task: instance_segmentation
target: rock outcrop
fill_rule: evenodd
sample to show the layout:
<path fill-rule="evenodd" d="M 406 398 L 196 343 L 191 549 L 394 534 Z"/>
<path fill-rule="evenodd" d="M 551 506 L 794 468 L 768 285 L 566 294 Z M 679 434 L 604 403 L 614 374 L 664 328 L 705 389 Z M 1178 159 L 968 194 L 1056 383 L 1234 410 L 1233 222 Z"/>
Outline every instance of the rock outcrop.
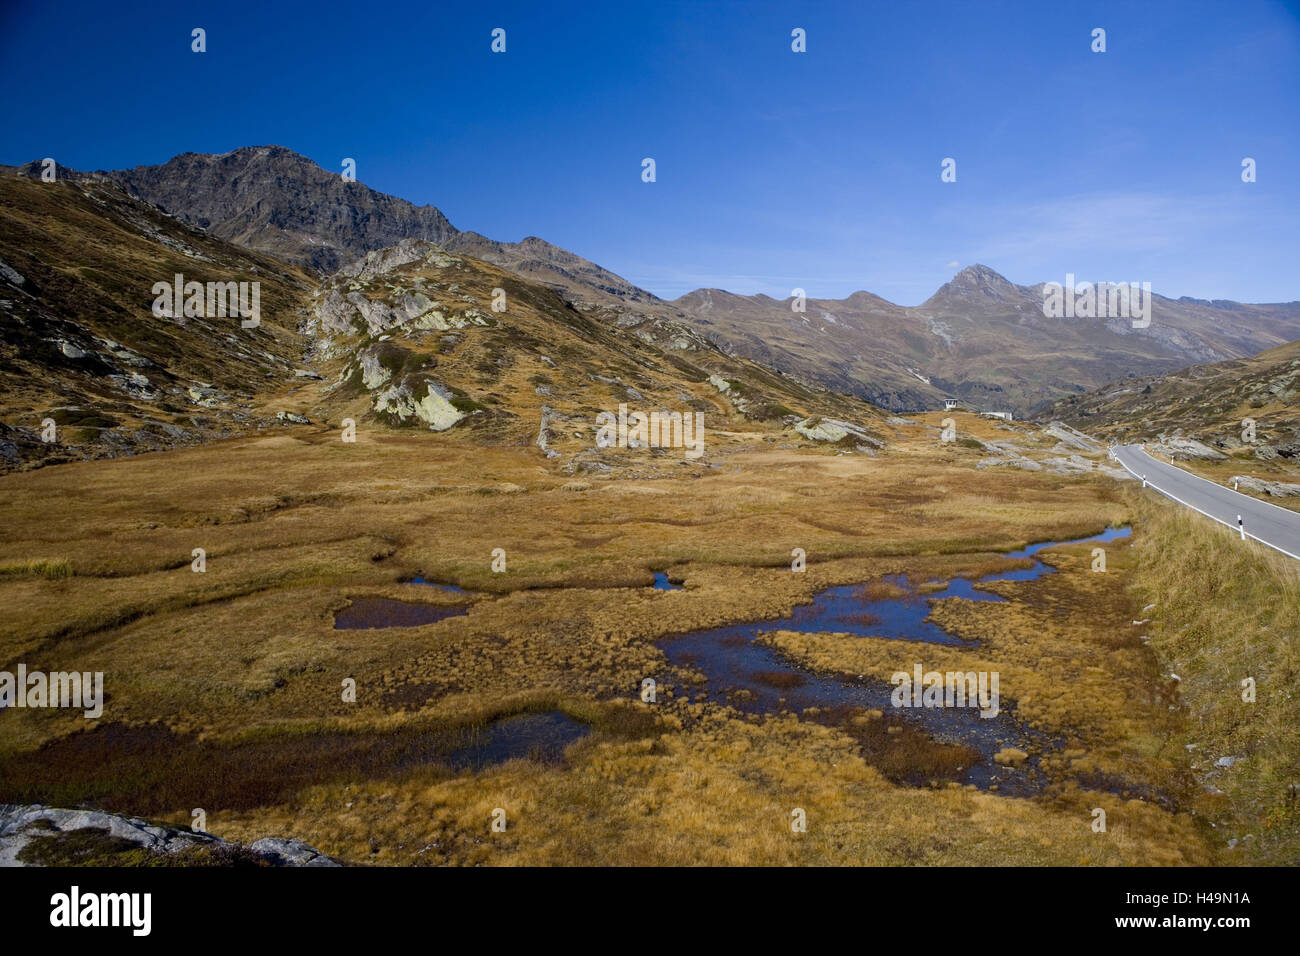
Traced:
<path fill-rule="evenodd" d="M 1166 437 L 1161 435 L 1160 442 L 1147 448 L 1151 453 L 1175 460 L 1224 460 L 1227 456 L 1204 444 L 1194 439 L 1176 436 Z"/>
<path fill-rule="evenodd" d="M 342 865 L 299 840 L 276 838 L 260 839 L 247 847 L 231 843 L 204 832 L 149 823 L 144 820 L 96 810 L 70 810 L 38 805 L 0 805 L 0 866 L 42 865 L 42 861 L 58 857 L 58 842 L 73 837 L 95 837 L 99 846 L 99 854 L 89 859 L 68 858 L 67 863 L 113 864 L 115 856 L 131 851 L 168 855 L 199 852 L 208 854 L 215 863 L 236 859 L 273 866 L 338 866 Z M 56 841 L 45 846 L 35 841 Z"/>
<path fill-rule="evenodd" d="M 1246 476 L 1234 476 L 1232 480 L 1234 487 L 1238 490 L 1262 493 L 1274 497 L 1289 497 L 1300 496 L 1300 484 L 1264 480 Z"/>

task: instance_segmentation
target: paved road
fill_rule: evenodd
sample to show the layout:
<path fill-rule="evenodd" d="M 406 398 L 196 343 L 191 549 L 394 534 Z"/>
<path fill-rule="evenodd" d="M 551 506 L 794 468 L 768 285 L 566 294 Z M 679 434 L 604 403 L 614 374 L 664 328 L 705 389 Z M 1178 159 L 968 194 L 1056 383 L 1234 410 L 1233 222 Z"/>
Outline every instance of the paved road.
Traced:
<path fill-rule="evenodd" d="M 1138 478 L 1146 477 L 1148 486 L 1235 529 L 1238 516 L 1242 517 L 1247 536 L 1300 560 L 1300 513 L 1293 512 L 1234 491 L 1229 488 L 1193 475 L 1177 467 L 1151 457 L 1139 446 L 1120 446 L 1113 451 L 1121 465 Z"/>

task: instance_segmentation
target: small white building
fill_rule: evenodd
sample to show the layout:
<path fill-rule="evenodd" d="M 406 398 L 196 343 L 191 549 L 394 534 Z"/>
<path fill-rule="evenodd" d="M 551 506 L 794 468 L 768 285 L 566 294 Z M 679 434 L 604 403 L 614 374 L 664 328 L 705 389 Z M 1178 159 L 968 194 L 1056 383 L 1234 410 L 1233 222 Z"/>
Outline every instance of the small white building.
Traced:
<path fill-rule="evenodd" d="M 950 411 L 958 408 L 959 402 L 957 399 L 944 399 L 944 411 Z"/>
<path fill-rule="evenodd" d="M 980 413 L 986 417 L 996 418 L 1008 421 L 1014 420 L 1013 413 L 1009 412 L 993 411 Z"/>

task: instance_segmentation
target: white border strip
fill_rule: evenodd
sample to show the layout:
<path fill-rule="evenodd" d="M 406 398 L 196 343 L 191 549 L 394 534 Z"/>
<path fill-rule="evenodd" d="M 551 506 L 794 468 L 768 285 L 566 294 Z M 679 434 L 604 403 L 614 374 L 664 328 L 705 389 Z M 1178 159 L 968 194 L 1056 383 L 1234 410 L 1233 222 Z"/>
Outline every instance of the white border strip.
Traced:
<path fill-rule="evenodd" d="M 1231 530 L 1240 534 L 1242 530 L 1228 522 L 1197 507 L 1160 488 L 1149 479 L 1139 475 L 1125 464 L 1116 452 L 1115 460 L 1127 471 L 1136 478 L 1163 495 L 1227 527 Z M 1245 531 L 1244 536 L 1295 559 L 1300 561 L 1300 555 L 1294 554 L 1277 545 L 1256 536 L 1249 531 Z M 1232 490 L 1191 474 L 1182 469 L 1178 469 L 1179 471 L 1212 484 L 1215 488 L 1226 491 Z M 1296 513 L 1267 502 L 1259 502 L 1276 507 L 1290 514 Z M 1248 496 L 1241 496 L 1251 501 L 1259 501 Z M 1146 454 L 1144 446 L 1139 446 L 1142 453 Z M 1156 459 L 1151 459 L 1160 464 L 1165 464 Z M 1233 495 L 1241 492 L 1232 491 Z"/>

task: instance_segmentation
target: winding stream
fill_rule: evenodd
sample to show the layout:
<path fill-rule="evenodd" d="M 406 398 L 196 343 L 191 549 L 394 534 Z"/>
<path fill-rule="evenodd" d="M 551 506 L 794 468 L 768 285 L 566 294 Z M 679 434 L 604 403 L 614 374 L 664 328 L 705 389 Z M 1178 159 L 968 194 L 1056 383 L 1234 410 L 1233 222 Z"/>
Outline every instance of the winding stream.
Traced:
<path fill-rule="evenodd" d="M 931 600 L 955 597 L 976 601 L 1003 602 L 1003 598 L 975 587 L 979 583 L 998 581 L 1030 581 L 1056 570 L 1034 557 L 1043 549 L 1067 544 L 1110 541 L 1130 535 L 1130 528 L 1111 528 L 1101 534 L 1071 541 L 1041 543 L 1002 555 L 1008 559 L 1035 558 L 1032 567 L 990 574 L 975 580 L 953 578 L 943 589 L 921 596 L 911 591 L 905 597 L 874 600 L 865 597 L 863 585 L 836 586 L 815 594 L 812 603 L 796 607 L 790 616 L 775 620 L 730 625 L 673 636 L 657 642 L 672 664 L 701 671 L 707 678 L 706 688 L 694 688 L 697 698 L 714 692 L 743 713 L 762 714 L 813 709 L 837 711 L 881 710 L 888 725 L 911 724 L 941 742 L 960 743 L 978 752 L 980 759 L 955 779 L 987 790 L 994 783 L 1003 794 L 1023 796 L 1039 790 L 1043 783 L 1035 755 L 1015 770 L 993 763 L 992 756 L 1005 747 L 1016 747 L 1030 753 L 1052 747 L 1052 741 L 1012 719 L 1003 700 L 1001 714 L 983 719 L 976 708 L 913 708 L 901 713 L 890 702 L 893 685 L 876 679 L 829 676 L 797 667 L 775 650 L 756 641 L 761 634 L 784 630 L 805 633 L 844 633 L 926 643 L 965 645 L 963 641 L 927 619 Z M 902 585 L 902 576 L 892 576 L 889 582 Z"/>

